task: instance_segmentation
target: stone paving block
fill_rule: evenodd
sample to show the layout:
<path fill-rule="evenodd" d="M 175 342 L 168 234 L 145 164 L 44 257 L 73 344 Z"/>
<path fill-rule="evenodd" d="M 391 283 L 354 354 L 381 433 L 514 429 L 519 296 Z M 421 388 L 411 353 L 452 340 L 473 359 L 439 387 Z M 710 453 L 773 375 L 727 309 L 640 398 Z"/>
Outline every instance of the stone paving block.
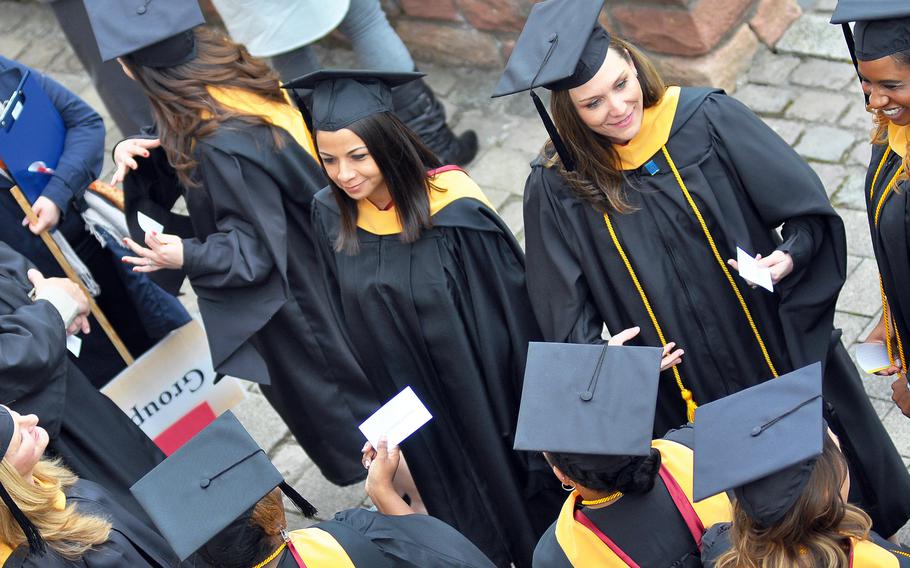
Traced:
<path fill-rule="evenodd" d="M 848 162 L 857 165 L 862 166 L 864 171 L 868 166 L 871 159 L 872 146 L 868 140 L 859 140 L 851 150 L 848 156 Z"/>
<path fill-rule="evenodd" d="M 279 445 L 270 453 L 271 461 L 289 484 L 293 485 L 311 468 L 316 468 L 312 461 L 296 442 L 295 440 L 291 439 L 286 442 Z M 326 483 L 329 481 L 322 480 Z"/>
<path fill-rule="evenodd" d="M 837 193 L 844 181 L 846 176 L 846 168 L 838 164 L 831 164 L 819 162 L 809 162 L 809 164 L 822 181 L 829 197 Z"/>
<path fill-rule="evenodd" d="M 833 12 L 837 2 L 837 0 L 818 0 L 814 6 L 814 11 L 825 12 Z"/>
<path fill-rule="evenodd" d="M 469 110 L 461 113 L 459 119 L 452 126 L 459 132 L 469 129 L 475 130 L 478 137 L 480 149 L 483 152 L 494 146 L 498 146 L 506 136 L 507 131 L 507 127 L 503 120 L 491 120 L 487 113 L 477 110 Z M 477 162 L 476 158 L 472 164 Z"/>
<path fill-rule="evenodd" d="M 804 124 L 796 121 L 776 118 L 763 118 L 763 121 L 775 131 L 789 146 L 794 146 L 797 142 L 804 129 Z"/>
<path fill-rule="evenodd" d="M 36 7 L 18 2 L 4 1 L 0 3 L 0 13 L 2 13 L 2 18 L 0 18 L 0 34 L 7 35 L 6 32 L 15 30 L 22 25 L 26 18 L 30 16 L 34 11 Z M 0 53 L 7 57 L 14 57 L 0 49 Z"/>
<path fill-rule="evenodd" d="M 28 40 L 10 35 L 0 33 L 0 53 L 6 57 L 12 59 L 17 60 L 21 53 L 26 49 L 29 44 Z"/>
<path fill-rule="evenodd" d="M 881 306 L 878 294 L 878 269 L 874 259 L 865 258 L 860 264 L 850 275 L 841 291 L 837 304 L 837 310 L 863 316 L 871 317 L 878 312 Z"/>
<path fill-rule="evenodd" d="M 747 74 L 748 82 L 759 84 L 779 86 L 785 84 L 791 71 L 800 64 L 800 59 L 792 56 L 784 56 L 776 54 L 767 49 L 760 49 L 755 58 L 754 58 Z"/>
<path fill-rule="evenodd" d="M 63 72 L 58 72 L 50 74 L 51 78 L 63 85 L 63 86 L 77 94 L 84 91 L 92 85 L 88 75 L 81 71 L 77 73 Z M 0 53 L 2 53 L 2 49 L 0 49 Z"/>
<path fill-rule="evenodd" d="M 510 127 L 502 142 L 502 147 L 515 149 L 526 153 L 530 157 L 529 161 L 539 154 L 545 143 L 549 138 L 542 122 L 536 116 L 531 118 L 515 117 L 509 120 Z"/>
<path fill-rule="evenodd" d="M 858 83 L 855 83 L 855 94 L 849 94 L 849 85 L 844 92 L 850 96 L 851 103 L 848 107 L 846 114 L 842 117 L 839 123 L 842 127 L 853 129 L 864 136 L 862 139 L 868 141 L 871 132 L 873 127 L 873 118 L 872 114 L 866 111 L 861 92 Z"/>
<path fill-rule="evenodd" d="M 842 339 L 844 345 L 849 346 L 856 342 L 862 336 L 861 334 L 872 319 L 871 317 L 863 316 L 837 311 L 834 318 L 834 324 L 835 328 L 841 329 L 843 334 Z"/>
<path fill-rule="evenodd" d="M 439 66 L 430 64 L 420 65 L 419 71 L 426 73 L 425 81 L 432 88 L 436 95 L 441 96 L 448 94 L 457 82 L 456 77 L 449 73 L 443 68 Z"/>
<path fill-rule="evenodd" d="M 836 196 L 835 202 L 838 206 L 850 209 L 865 211 L 864 187 L 866 174 L 866 168 L 858 166 L 851 166 L 847 168 L 847 177 L 841 189 Z"/>
<path fill-rule="evenodd" d="M 815 14 L 806 14 L 794 23 L 783 36 L 776 46 L 778 52 L 791 55 L 817 57 L 817 58 L 849 62 L 849 54 L 840 28 L 829 23 L 830 16 Z"/>
<path fill-rule="evenodd" d="M 514 194 L 505 190 L 481 188 L 482 190 L 496 210 L 500 212 L 503 206 Z"/>
<path fill-rule="evenodd" d="M 849 97 L 842 94 L 823 91 L 816 89 L 807 89 L 799 92 L 785 113 L 788 118 L 817 122 L 822 122 L 835 124 L 851 102 Z"/>
<path fill-rule="evenodd" d="M 828 162 L 840 162 L 844 154 L 855 140 L 854 134 L 850 131 L 834 127 L 814 125 L 806 129 L 795 150 L 805 158 Z"/>
<path fill-rule="evenodd" d="M 360 506 L 366 496 L 362 481 L 347 487 L 339 487 L 327 482 L 316 467 L 308 469 L 300 479 L 295 484 L 295 488 L 311 503 L 318 509 L 317 518 L 323 520 L 332 518 L 337 511 Z"/>
<path fill-rule="evenodd" d="M 871 404 L 873 405 L 880 420 L 884 420 L 891 412 L 895 411 L 900 412 L 894 403 L 890 400 L 870 399 Z"/>
<path fill-rule="evenodd" d="M 790 103 L 793 97 L 792 92 L 785 88 L 748 84 L 736 92 L 736 98 L 745 104 L 755 112 L 762 115 L 781 115 Z"/>
<path fill-rule="evenodd" d="M 471 176 L 484 190 L 493 189 L 502 190 L 517 195 L 522 195 L 525 180 L 530 170 L 529 163 L 533 157 L 524 152 L 499 147 L 495 152 L 489 152 L 468 166 L 467 171 Z"/>
<path fill-rule="evenodd" d="M 869 233 L 869 227 L 867 217 L 865 211 L 837 208 L 838 213 L 844 221 L 845 229 L 847 237 L 847 254 L 870 258 L 874 258 L 874 254 Z"/>
<path fill-rule="evenodd" d="M 842 90 L 850 84 L 855 84 L 857 80 L 855 71 L 852 66 L 838 61 L 831 61 L 816 59 L 806 59 L 794 69 L 789 78 L 791 83 L 809 87 L 817 87 L 832 90 Z"/>
<path fill-rule="evenodd" d="M 289 433 L 280 418 L 261 393 L 255 392 L 250 392 L 245 400 L 233 408 L 234 413 L 256 441 L 263 449 L 269 452 Z"/>
<path fill-rule="evenodd" d="M 884 419 L 883 423 L 891 436 L 899 453 L 903 456 L 910 457 L 910 420 L 899 411 L 887 413 Z M 891 384 L 889 378 L 881 377 Z"/>
<path fill-rule="evenodd" d="M 499 211 L 500 215 L 515 236 L 523 233 L 524 224 L 523 217 L 523 205 L 521 197 L 516 196 L 512 196 L 509 200 Z"/>

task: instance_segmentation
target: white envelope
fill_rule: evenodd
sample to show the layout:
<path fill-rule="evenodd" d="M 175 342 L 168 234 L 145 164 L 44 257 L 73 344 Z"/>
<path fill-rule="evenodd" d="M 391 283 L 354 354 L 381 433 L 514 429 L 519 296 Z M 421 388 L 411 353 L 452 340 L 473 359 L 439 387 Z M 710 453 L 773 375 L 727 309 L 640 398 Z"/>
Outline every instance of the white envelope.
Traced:
<path fill-rule="evenodd" d="M 773 292 L 773 284 L 771 276 L 770 269 L 759 265 L 757 260 L 739 247 L 737 247 L 737 262 L 739 275 L 748 281 L 764 288 L 770 292 Z"/>
<path fill-rule="evenodd" d="M 856 349 L 856 356 L 857 364 L 867 373 L 872 374 L 890 367 L 891 365 L 888 355 L 886 345 L 881 343 L 860 343 Z"/>
<path fill-rule="evenodd" d="M 144 214 L 140 211 L 137 211 L 137 218 L 139 226 L 146 233 L 156 233 L 161 234 L 164 228 L 162 224 L 156 221 L 150 217 Z"/>
<path fill-rule="evenodd" d="M 373 446 L 377 448 L 380 437 L 387 436 L 389 448 L 398 445 L 432 418 L 431 414 L 409 386 L 389 401 L 359 426 L 360 430 Z"/>
<path fill-rule="evenodd" d="M 66 337 L 66 347 L 77 359 L 80 355 L 82 346 L 82 340 L 75 335 L 71 335 Z"/>

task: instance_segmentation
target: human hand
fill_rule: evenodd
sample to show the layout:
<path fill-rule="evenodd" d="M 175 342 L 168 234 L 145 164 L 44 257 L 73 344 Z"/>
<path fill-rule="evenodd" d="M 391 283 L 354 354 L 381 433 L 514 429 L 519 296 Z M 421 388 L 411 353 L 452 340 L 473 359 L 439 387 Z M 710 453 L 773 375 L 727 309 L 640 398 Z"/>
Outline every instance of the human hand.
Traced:
<path fill-rule="evenodd" d="M 677 346 L 675 342 L 669 342 L 663 348 L 663 354 L 661 362 L 660 370 L 664 371 L 673 367 L 681 363 L 682 357 L 685 351 L 681 349 L 673 349 Z M 624 330 L 611 337 L 607 344 L 613 346 L 621 345 L 637 336 L 640 331 L 640 327 L 636 326 Z"/>
<path fill-rule="evenodd" d="M 368 474 L 365 487 L 367 494 L 371 496 L 375 495 L 380 492 L 394 492 L 392 482 L 398 469 L 400 458 L 400 450 L 398 446 L 388 447 L 388 441 L 385 437 L 381 437 L 378 443 L 378 447 L 375 452 L 375 456 L 370 461 L 368 467 Z"/>
<path fill-rule="evenodd" d="M 36 223 L 31 224 L 26 216 L 22 221 L 22 226 L 27 226 L 32 233 L 37 235 L 47 230 L 51 230 L 55 228 L 59 222 L 61 212 L 59 208 L 53 201 L 46 197 L 40 196 L 31 207 L 38 218 Z"/>
<path fill-rule="evenodd" d="M 121 141 L 115 148 L 113 154 L 114 161 L 116 168 L 111 180 L 110 185 L 116 185 L 122 182 L 127 174 L 127 170 L 135 170 L 139 167 L 135 159 L 136 156 L 146 158 L 150 155 L 149 150 L 160 146 L 160 139 L 143 139 L 135 138 Z"/>
<path fill-rule="evenodd" d="M 90 326 L 88 318 L 90 311 L 90 306 L 88 298 L 80 287 L 72 281 L 66 278 L 45 278 L 40 271 L 31 268 L 26 274 L 35 289 L 35 294 L 39 296 L 44 295 L 48 289 L 54 288 L 66 294 L 77 304 L 77 314 L 66 330 L 68 336 L 80 331 L 85 334 L 90 333 Z"/>
<path fill-rule="evenodd" d="M 907 378 L 903 373 L 891 384 L 892 392 L 892 399 L 905 416 L 910 417 L 910 386 L 909 388 Z"/>
<path fill-rule="evenodd" d="M 777 250 L 767 257 L 762 257 L 761 253 L 755 257 L 758 262 L 758 265 L 769 269 L 772 282 L 775 285 L 792 272 L 794 266 L 792 256 L 788 253 Z M 728 259 L 727 262 L 734 270 L 739 270 L 737 261 L 733 259 Z M 747 280 L 751 287 L 755 288 L 757 285 Z"/>
<path fill-rule="evenodd" d="M 122 257 L 123 262 L 133 265 L 133 272 L 152 272 L 162 269 L 178 269 L 182 267 L 184 262 L 183 253 L 183 243 L 181 238 L 175 235 L 165 234 L 160 234 L 156 232 L 150 232 L 145 234 L 145 242 L 148 248 L 142 246 L 129 238 L 124 238 L 123 242 L 138 256 L 126 256 Z"/>

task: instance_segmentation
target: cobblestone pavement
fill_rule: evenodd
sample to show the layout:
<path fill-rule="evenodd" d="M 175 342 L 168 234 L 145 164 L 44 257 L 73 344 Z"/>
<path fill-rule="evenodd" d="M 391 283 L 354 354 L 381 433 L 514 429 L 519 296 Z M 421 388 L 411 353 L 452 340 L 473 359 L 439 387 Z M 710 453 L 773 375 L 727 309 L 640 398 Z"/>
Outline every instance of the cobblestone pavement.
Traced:
<path fill-rule="evenodd" d="M 867 227 L 862 194 L 865 171 L 870 153 L 868 139 L 872 119 L 863 109 L 862 100 L 839 28 L 827 23 L 836 0 L 800 0 L 805 13 L 780 40 L 774 53 L 762 47 L 748 73 L 741 80 L 735 95 L 758 113 L 806 159 L 824 181 L 827 191 L 846 225 L 848 242 L 848 278 L 839 300 L 836 321 L 852 354 L 856 341 L 868 333 L 880 317 L 880 301 L 876 284 L 876 268 Z M 529 161 L 535 156 L 546 136 L 527 95 L 495 100 L 488 99 L 499 74 L 495 71 L 421 65 L 430 83 L 444 102 L 452 125 L 459 131 L 470 128 L 478 131 L 482 150 L 467 170 L 483 189 L 520 240 L 523 236 L 521 197 Z M 46 72 L 80 95 L 103 114 L 108 125 L 107 149 L 121 139 L 82 67 L 70 49 L 49 10 L 37 4 L 0 0 L 0 53 Z M 238 416 L 272 457 L 277 467 L 329 518 L 337 510 L 367 503 L 361 485 L 340 489 L 326 482 L 288 433 L 262 396 L 251 386 L 249 398 L 236 409 Z M 906 462 L 910 464 L 910 422 L 890 402 L 890 380 L 868 376 L 864 380 L 869 396 Z M 353 55 L 344 49 L 320 50 L 326 66 L 352 66 Z M 196 311 L 191 291 L 185 297 L 188 306 Z M 900 535 L 910 542 L 910 532 L 906 528 Z M 292 525 L 304 523 L 300 517 L 292 517 Z"/>

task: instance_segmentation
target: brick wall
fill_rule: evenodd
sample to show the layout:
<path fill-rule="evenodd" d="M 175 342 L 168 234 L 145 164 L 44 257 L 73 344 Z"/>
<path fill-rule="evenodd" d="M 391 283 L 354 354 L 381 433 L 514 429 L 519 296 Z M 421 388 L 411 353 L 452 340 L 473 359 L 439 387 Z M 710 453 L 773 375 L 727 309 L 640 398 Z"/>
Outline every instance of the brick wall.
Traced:
<path fill-rule="evenodd" d="M 686 84 L 708 84 L 731 89 L 760 44 L 773 46 L 787 28 L 801 14 L 796 0 L 606 0 L 603 22 L 608 29 L 634 42 L 655 58 L 669 80 Z M 535 0 L 381 0 L 399 34 L 417 58 L 448 64 L 502 68 Z"/>

